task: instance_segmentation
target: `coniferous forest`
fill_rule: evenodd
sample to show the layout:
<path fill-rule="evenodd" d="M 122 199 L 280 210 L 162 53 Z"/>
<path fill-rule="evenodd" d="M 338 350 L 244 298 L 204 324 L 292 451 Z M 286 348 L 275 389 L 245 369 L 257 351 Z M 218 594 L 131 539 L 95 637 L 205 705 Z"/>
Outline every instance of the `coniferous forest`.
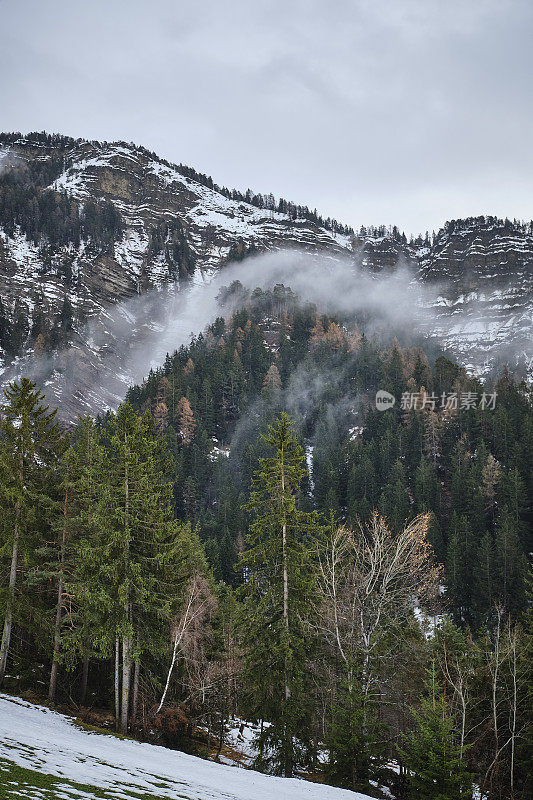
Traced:
<path fill-rule="evenodd" d="M 0 653 L 1 688 L 70 711 L 86 723 L 219 760 L 230 721 L 238 718 L 258 724 L 254 767 L 273 774 L 304 777 L 382 797 L 376 786 L 387 786 L 395 798 L 439 800 L 530 798 L 533 787 L 533 579 L 528 559 L 533 549 L 533 415 L 531 389 L 505 372 L 489 386 L 468 375 L 428 340 L 420 344 L 365 333 L 363 324 L 320 312 L 284 286 L 250 292 L 237 282 L 221 291 L 221 305 L 233 307 L 134 388 L 118 410 L 62 428 L 38 387 L 25 377 L 6 387 L 0 418 L 0 605 L 3 629 Z M 94 209 L 93 222 L 103 234 L 117 223 L 104 207 Z M 398 401 L 385 411 L 376 410 L 376 391 L 388 391 Z M 86 213 L 61 235 L 77 237 Z M 19 186 L 12 202 L 23 203 Z"/>

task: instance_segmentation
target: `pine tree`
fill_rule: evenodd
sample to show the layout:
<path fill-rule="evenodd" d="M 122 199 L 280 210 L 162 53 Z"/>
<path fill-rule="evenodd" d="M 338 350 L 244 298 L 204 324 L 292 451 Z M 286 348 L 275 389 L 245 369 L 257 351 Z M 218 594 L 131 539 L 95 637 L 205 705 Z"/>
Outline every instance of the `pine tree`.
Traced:
<path fill-rule="evenodd" d="M 54 498 L 54 474 L 65 445 L 65 440 L 55 419 L 56 412 L 43 405 L 44 396 L 32 381 L 23 377 L 20 382 L 12 382 L 4 391 L 6 401 L 2 406 L 0 458 L 2 506 L 3 552 L 10 559 L 9 582 L 5 595 L 3 632 L 0 650 L 0 686 L 4 680 L 9 652 L 13 622 L 17 614 L 16 590 L 20 563 L 31 561 L 36 541 L 49 520 Z"/>
<path fill-rule="evenodd" d="M 240 566 L 245 576 L 244 586 L 246 618 L 244 628 L 245 655 L 244 678 L 248 691 L 248 708 L 253 717 L 269 720 L 271 725 L 263 730 L 259 742 L 260 752 L 258 766 L 271 765 L 276 773 L 291 776 L 300 757 L 299 746 L 305 738 L 306 722 L 306 653 L 308 645 L 305 621 L 311 613 L 312 575 L 307 539 L 319 526 L 315 516 L 298 509 L 298 493 L 305 474 L 303 452 L 295 437 L 292 424 L 287 414 L 283 413 L 263 439 L 274 455 L 260 460 L 261 467 L 254 477 L 250 501 L 246 508 L 252 515 L 247 550 L 242 554 Z"/>

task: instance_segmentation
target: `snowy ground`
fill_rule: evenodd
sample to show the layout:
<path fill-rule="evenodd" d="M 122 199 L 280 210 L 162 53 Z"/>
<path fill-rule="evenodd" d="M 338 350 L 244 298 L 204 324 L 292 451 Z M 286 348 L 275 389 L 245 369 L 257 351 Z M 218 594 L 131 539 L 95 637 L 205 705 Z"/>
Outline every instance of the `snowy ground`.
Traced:
<path fill-rule="evenodd" d="M 161 747 L 83 730 L 67 717 L 19 699 L 0 694 L 0 795 L 1 799 L 22 798 L 29 800 L 97 800 L 159 800 L 163 798 L 179 798 L 183 800 L 321 800 L 370 800 L 365 795 L 299 780 L 271 777 L 249 770 L 218 764 Z"/>

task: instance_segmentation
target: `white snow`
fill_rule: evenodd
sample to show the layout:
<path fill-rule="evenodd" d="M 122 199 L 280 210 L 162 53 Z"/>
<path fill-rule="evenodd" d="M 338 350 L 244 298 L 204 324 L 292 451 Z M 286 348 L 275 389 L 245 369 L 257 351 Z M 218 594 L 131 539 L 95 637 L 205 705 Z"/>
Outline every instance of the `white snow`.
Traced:
<path fill-rule="evenodd" d="M 418 622 L 423 633 L 426 639 L 429 640 L 435 636 L 435 631 L 442 626 L 445 620 L 445 616 L 441 614 L 430 614 L 419 606 L 415 605 L 413 612 L 415 617 Z"/>
<path fill-rule="evenodd" d="M 153 793 L 156 797 L 195 800 L 325 800 L 369 800 L 367 795 L 300 780 L 272 777 L 250 770 L 222 765 L 158 746 L 119 739 L 113 736 L 89 732 L 77 727 L 71 719 L 41 706 L 34 705 L 20 699 L 0 694 L 0 757 L 25 768 L 98 787 L 112 793 L 118 798 L 128 798 L 128 789 Z"/>
<path fill-rule="evenodd" d="M 219 446 L 219 440 L 212 436 L 212 448 L 209 454 L 210 461 L 214 461 L 222 456 L 228 458 L 230 457 L 230 447 Z"/>
<path fill-rule="evenodd" d="M 305 452 L 306 462 L 309 478 L 309 487 L 310 489 L 309 494 L 312 495 L 314 490 L 313 469 L 313 456 L 314 446 L 310 445 L 306 445 Z"/>

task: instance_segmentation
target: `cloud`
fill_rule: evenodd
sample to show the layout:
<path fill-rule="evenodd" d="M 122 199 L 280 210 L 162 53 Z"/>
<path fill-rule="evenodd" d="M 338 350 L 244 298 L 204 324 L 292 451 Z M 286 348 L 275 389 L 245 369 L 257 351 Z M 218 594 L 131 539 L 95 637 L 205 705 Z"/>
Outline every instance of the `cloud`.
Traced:
<path fill-rule="evenodd" d="M 180 289 L 175 285 L 152 291 L 109 308 L 97 319 L 91 320 L 79 334 L 72 346 L 51 357 L 35 361 L 30 358 L 20 361 L 2 377 L 8 381 L 21 374 L 31 375 L 43 386 L 52 405 L 61 404 L 62 416 L 73 418 L 81 408 L 94 413 L 106 407 L 117 408 L 131 385 L 141 383 L 150 370 L 162 365 L 167 355 L 187 343 L 218 316 L 231 310 L 222 308 L 217 300 L 221 287 L 238 280 L 251 290 L 257 287 L 272 288 L 279 283 L 289 286 L 305 301 L 314 302 L 321 310 L 351 316 L 358 315 L 367 333 L 406 330 L 413 331 L 414 321 L 413 308 L 419 308 L 419 318 L 422 325 L 424 309 L 438 289 L 424 287 L 414 280 L 406 267 L 400 266 L 392 272 L 373 276 L 359 266 L 357 256 L 351 260 L 310 254 L 289 250 L 252 257 L 226 267 L 203 281 L 197 272 L 193 284 Z M 294 390 L 294 412 L 298 411 L 303 394 Z M 313 385 L 311 381 L 306 390 L 312 393 Z"/>

